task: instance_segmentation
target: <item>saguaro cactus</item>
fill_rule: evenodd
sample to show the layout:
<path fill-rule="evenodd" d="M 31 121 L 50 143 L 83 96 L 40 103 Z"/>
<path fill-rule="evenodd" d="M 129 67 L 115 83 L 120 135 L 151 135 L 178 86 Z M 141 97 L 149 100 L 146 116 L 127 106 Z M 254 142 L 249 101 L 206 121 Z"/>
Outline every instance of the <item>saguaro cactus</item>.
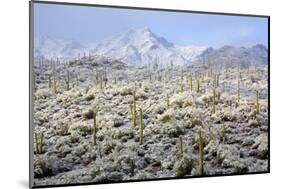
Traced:
<path fill-rule="evenodd" d="M 170 106 L 170 104 L 169 95 L 167 94 L 166 98 L 167 108 L 168 110 Z"/>
<path fill-rule="evenodd" d="M 259 94 L 257 90 L 256 92 L 256 114 L 259 114 L 260 112 L 260 107 L 259 98 Z"/>
<path fill-rule="evenodd" d="M 77 72 L 76 79 L 76 85 L 78 88 L 79 84 L 79 76 Z"/>
<path fill-rule="evenodd" d="M 135 161 L 132 157 L 130 160 L 130 175 L 132 178 L 135 174 L 135 166 L 136 168 L 135 164 Z"/>
<path fill-rule="evenodd" d="M 241 104 L 240 103 L 240 65 L 238 65 L 238 71 L 237 75 L 238 73 L 237 78 L 237 105 Z"/>
<path fill-rule="evenodd" d="M 96 136 L 98 128 L 97 129 L 96 117 L 97 113 L 94 109 L 93 114 L 93 141 L 94 145 L 98 144 L 96 142 L 97 136 Z"/>
<path fill-rule="evenodd" d="M 130 102 L 130 109 L 132 117 L 132 127 L 135 128 L 136 126 L 136 97 L 135 92 L 134 90 L 133 95 L 132 102 Z"/>
<path fill-rule="evenodd" d="M 53 91 L 56 95 L 57 92 L 56 79 L 54 74 L 53 79 Z"/>
<path fill-rule="evenodd" d="M 143 128 L 142 113 L 142 109 L 140 109 L 139 112 L 139 118 L 140 132 L 140 144 L 143 144 L 143 129 L 145 128 Z"/>
<path fill-rule="evenodd" d="M 36 131 L 35 133 L 35 152 L 36 154 L 40 154 L 42 153 L 43 139 L 43 133 L 41 132 L 37 133 Z"/>
<path fill-rule="evenodd" d="M 192 92 L 193 85 L 192 78 L 192 74 L 190 74 L 190 79 L 189 77 L 190 83 L 190 89 Z"/>
<path fill-rule="evenodd" d="M 183 92 L 183 87 L 184 87 L 182 82 L 181 80 L 180 87 L 180 91 Z"/>
<path fill-rule="evenodd" d="M 198 141 L 199 151 L 198 168 L 198 175 L 202 176 L 204 173 L 204 165 L 203 167 L 204 161 L 204 147 L 202 135 L 201 130 L 199 130 L 199 137 Z"/>
<path fill-rule="evenodd" d="M 223 123 L 221 130 L 221 139 L 223 144 L 225 144 L 225 124 Z"/>
<path fill-rule="evenodd" d="M 68 69 L 66 75 L 64 79 L 65 83 L 66 87 L 65 85 L 65 89 L 67 92 L 70 88 L 70 78 L 69 71 Z"/>
<path fill-rule="evenodd" d="M 183 139 L 181 135 L 179 138 L 179 158 L 182 159 L 184 154 L 183 149 Z"/>
<path fill-rule="evenodd" d="M 218 73 L 216 76 L 216 87 L 219 87 L 219 78 L 220 74 Z"/>
<path fill-rule="evenodd" d="M 212 103 L 212 114 L 215 114 L 216 110 L 216 93 L 215 88 L 213 88 L 213 92 Z"/>
<path fill-rule="evenodd" d="M 52 88 L 52 84 L 51 75 L 49 75 L 48 78 L 48 86 L 50 90 Z"/>
<path fill-rule="evenodd" d="M 198 76 L 196 80 L 196 92 L 199 93 L 200 91 L 200 77 Z"/>

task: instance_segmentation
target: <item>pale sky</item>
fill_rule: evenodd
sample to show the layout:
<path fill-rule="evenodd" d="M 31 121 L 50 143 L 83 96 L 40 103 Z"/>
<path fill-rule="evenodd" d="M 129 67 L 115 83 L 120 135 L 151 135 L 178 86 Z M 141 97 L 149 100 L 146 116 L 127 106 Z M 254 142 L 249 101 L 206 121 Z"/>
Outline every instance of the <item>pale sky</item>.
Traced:
<path fill-rule="evenodd" d="M 258 44 L 268 45 L 268 19 L 265 17 L 254 17 L 236 16 L 218 15 L 191 13 L 172 12 L 160 11 L 143 10 L 121 9 L 67 5 L 49 4 L 35 3 L 34 10 L 34 22 L 35 36 L 40 35 L 44 35 L 55 38 L 64 39 L 69 39 L 84 43 L 91 43 L 100 41 L 109 36 L 134 28 L 149 27 L 152 32 L 159 36 L 163 37 L 172 43 L 183 45 L 201 45 L 212 46 L 216 48 L 226 45 L 243 46 L 249 47 Z"/>

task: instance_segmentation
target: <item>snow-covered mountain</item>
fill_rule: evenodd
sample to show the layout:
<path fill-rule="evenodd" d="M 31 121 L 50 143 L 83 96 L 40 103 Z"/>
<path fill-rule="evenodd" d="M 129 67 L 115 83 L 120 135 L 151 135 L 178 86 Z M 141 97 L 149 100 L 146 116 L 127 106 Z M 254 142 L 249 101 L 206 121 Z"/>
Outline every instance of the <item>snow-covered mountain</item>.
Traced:
<path fill-rule="evenodd" d="M 58 39 L 52 38 L 48 36 L 37 36 L 39 37 L 35 37 L 35 41 L 34 46 L 35 46 L 34 51 L 34 57 L 36 58 L 43 57 L 47 59 L 58 59 L 56 58 L 63 59 L 70 59 L 78 56 L 79 52 L 81 55 L 85 52 L 88 52 L 89 50 L 86 46 L 78 42 L 71 40 Z"/>
<path fill-rule="evenodd" d="M 169 65 L 172 63 L 175 65 L 180 65 L 195 62 L 195 63 L 207 61 L 207 59 L 214 63 L 224 64 L 225 63 L 256 64 L 268 62 L 268 51 L 266 47 L 262 45 L 257 45 L 249 48 L 243 47 L 236 47 L 227 45 L 217 49 L 213 49 L 212 47 L 202 46 L 181 46 L 168 41 L 164 38 L 156 35 L 149 28 L 145 27 L 144 28 L 132 29 L 126 32 L 120 33 L 102 40 L 97 43 L 92 43 L 89 40 L 88 44 L 84 44 L 70 40 L 55 39 L 48 37 L 44 37 L 40 36 L 35 39 L 35 52 L 34 50 L 35 57 L 43 57 L 47 59 L 55 58 L 68 59 L 77 58 L 79 53 L 82 58 L 85 52 L 87 56 L 91 51 L 91 55 L 97 55 L 101 57 L 106 57 L 111 59 L 115 59 L 122 62 L 130 64 L 148 64 Z"/>
<path fill-rule="evenodd" d="M 96 54 L 112 57 L 120 60 L 124 62 L 138 64 L 145 63 L 152 63 L 167 64 L 171 62 L 171 61 L 175 64 L 182 64 L 191 62 L 195 60 L 207 47 L 188 46 L 179 46 L 167 41 L 165 38 L 158 36 L 152 32 L 151 32 L 149 28 L 145 27 L 146 28 L 132 29 L 124 33 L 119 34 L 106 39 L 97 45 L 93 52 Z"/>
<path fill-rule="evenodd" d="M 204 51 L 200 56 L 199 58 L 200 62 L 202 62 L 214 64 L 238 64 L 238 63 L 242 65 L 257 64 L 267 64 L 268 62 L 268 50 L 266 46 L 260 44 L 249 47 L 236 47 L 227 45 L 222 47 L 218 49 L 209 48 Z"/>
<path fill-rule="evenodd" d="M 55 58 L 65 59 L 76 58 L 79 52 L 82 56 L 84 52 L 103 56 L 117 59 L 126 63 L 139 64 L 156 63 L 165 64 L 173 62 L 174 65 L 192 62 L 208 47 L 194 46 L 184 46 L 176 45 L 167 41 L 164 37 L 159 37 L 155 34 L 151 32 L 149 28 L 145 27 L 144 28 L 132 29 L 117 35 L 111 36 L 93 45 L 88 45 L 69 40 L 54 39 L 49 37 L 44 37 L 40 36 L 35 39 L 35 57 L 44 57 L 48 59 Z"/>

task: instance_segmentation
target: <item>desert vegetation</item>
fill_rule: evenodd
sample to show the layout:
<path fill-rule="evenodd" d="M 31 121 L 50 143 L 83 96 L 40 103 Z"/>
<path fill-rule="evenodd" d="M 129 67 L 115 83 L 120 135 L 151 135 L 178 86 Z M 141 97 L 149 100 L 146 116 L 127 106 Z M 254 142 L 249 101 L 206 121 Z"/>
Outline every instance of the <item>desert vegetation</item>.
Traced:
<path fill-rule="evenodd" d="M 34 169 L 35 185 L 82 183 L 99 182 L 113 182 L 127 180 L 214 175 L 225 175 L 258 172 L 268 171 L 268 64 L 248 64 L 232 63 L 230 59 L 222 63 L 211 59 L 195 64 L 160 66 L 160 62 L 137 65 L 125 63 L 121 61 L 84 53 L 76 58 L 65 62 L 59 60 L 39 59 L 34 64 Z"/>

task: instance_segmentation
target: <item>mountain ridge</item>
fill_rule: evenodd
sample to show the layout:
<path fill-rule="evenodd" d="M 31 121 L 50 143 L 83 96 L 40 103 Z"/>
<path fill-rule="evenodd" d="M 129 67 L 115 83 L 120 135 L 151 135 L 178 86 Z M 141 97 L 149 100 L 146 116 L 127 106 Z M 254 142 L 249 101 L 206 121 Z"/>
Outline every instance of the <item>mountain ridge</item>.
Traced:
<path fill-rule="evenodd" d="M 221 48 L 215 49 L 210 46 L 186 46 L 180 45 L 170 42 L 163 37 L 159 36 L 154 33 L 147 27 L 141 28 L 134 28 L 127 31 L 110 36 L 95 44 L 89 43 L 87 45 L 73 40 L 54 39 L 50 37 L 40 36 L 35 39 L 35 50 L 34 52 L 35 58 L 42 57 L 49 59 L 59 58 L 66 61 L 87 54 L 98 55 L 113 58 L 120 61 L 131 64 L 151 64 L 170 65 L 171 62 L 175 65 L 180 65 L 201 62 L 207 57 L 211 58 L 215 61 L 225 61 L 230 60 L 236 62 L 240 61 L 254 63 L 267 63 L 268 55 L 267 49 L 263 44 L 258 44 L 251 47 L 237 47 L 229 45 L 222 46 Z"/>

